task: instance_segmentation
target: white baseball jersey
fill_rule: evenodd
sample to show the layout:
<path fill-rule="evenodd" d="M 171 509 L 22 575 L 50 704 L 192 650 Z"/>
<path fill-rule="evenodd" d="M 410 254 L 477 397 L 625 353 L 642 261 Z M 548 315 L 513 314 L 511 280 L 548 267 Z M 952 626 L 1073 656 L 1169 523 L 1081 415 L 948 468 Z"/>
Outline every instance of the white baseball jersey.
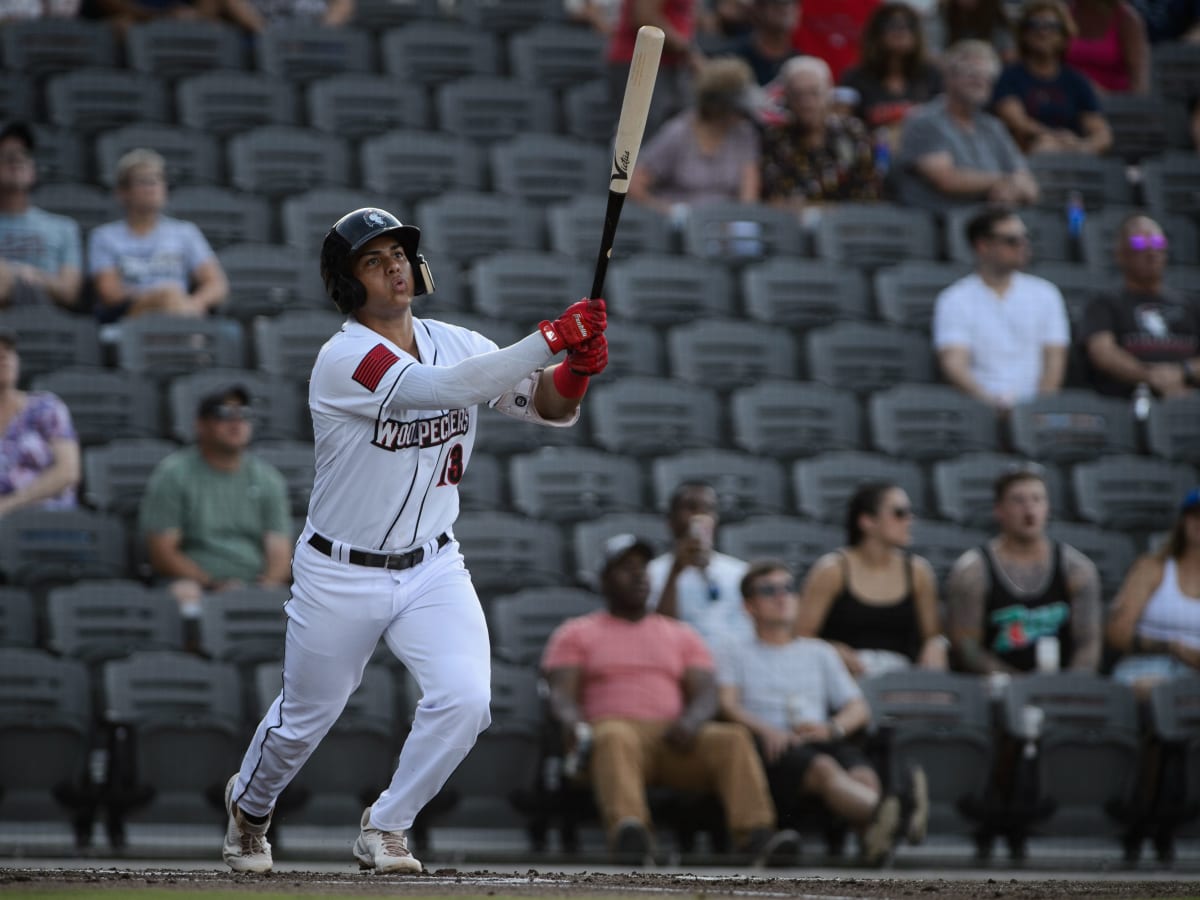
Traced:
<path fill-rule="evenodd" d="M 399 553 L 428 543 L 452 528 L 459 511 L 458 485 L 469 463 L 476 431 L 477 409 L 419 409 L 404 397 L 405 374 L 420 366 L 444 367 L 497 349 L 496 343 L 469 329 L 433 320 L 413 319 L 419 361 L 377 332 L 350 318 L 317 354 L 308 391 L 314 429 L 316 468 L 308 515 L 308 529 L 355 549 Z M 488 404 L 512 416 L 554 426 L 571 426 L 579 415 L 560 421 L 545 421 L 535 413 L 533 397 L 541 370 Z"/>

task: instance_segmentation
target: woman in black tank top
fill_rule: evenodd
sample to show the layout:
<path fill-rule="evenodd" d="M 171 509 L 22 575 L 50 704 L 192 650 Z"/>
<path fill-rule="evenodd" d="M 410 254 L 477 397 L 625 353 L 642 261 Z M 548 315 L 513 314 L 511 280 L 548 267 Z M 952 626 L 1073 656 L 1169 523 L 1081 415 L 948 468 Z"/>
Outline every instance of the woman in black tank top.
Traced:
<path fill-rule="evenodd" d="M 861 485 L 848 503 L 846 524 L 847 546 L 821 557 L 810 569 L 803 592 L 797 635 L 823 638 L 833 644 L 852 673 L 859 677 L 914 664 L 933 669 L 947 669 L 947 643 L 939 614 L 936 578 L 928 561 L 908 551 L 911 540 L 912 508 L 905 490 L 891 483 L 874 482 Z"/>

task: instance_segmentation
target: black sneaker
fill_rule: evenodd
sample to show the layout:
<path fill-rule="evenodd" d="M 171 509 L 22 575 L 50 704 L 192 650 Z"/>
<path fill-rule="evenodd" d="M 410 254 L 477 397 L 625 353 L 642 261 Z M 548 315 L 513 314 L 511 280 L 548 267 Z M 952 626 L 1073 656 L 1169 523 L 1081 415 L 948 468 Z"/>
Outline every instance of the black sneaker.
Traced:
<path fill-rule="evenodd" d="M 633 818 L 626 818 L 619 822 L 614 832 L 612 850 L 614 857 L 620 862 L 631 862 L 637 865 L 643 865 L 652 860 L 652 841 L 649 831 L 641 821 Z"/>
<path fill-rule="evenodd" d="M 753 831 L 740 847 L 741 852 L 750 857 L 752 866 L 761 867 L 784 867 L 797 865 L 799 861 L 801 846 L 799 834 L 791 829 L 774 830 L 762 827 Z"/>

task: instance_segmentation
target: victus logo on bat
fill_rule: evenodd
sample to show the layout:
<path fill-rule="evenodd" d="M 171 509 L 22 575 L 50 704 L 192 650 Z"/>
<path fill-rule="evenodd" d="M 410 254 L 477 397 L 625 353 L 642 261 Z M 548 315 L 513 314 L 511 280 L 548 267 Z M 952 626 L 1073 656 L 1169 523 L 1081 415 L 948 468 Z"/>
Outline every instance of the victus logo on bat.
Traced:
<path fill-rule="evenodd" d="M 630 159 L 630 152 L 627 148 L 619 157 L 614 157 L 613 164 L 613 174 L 610 176 L 611 180 L 628 180 L 629 176 L 628 174 Z"/>

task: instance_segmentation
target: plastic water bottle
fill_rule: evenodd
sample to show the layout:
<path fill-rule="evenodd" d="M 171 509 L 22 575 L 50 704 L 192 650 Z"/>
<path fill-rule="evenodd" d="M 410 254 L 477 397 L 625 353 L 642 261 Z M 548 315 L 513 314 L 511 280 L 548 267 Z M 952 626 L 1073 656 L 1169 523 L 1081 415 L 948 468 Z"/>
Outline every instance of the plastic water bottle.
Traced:
<path fill-rule="evenodd" d="M 876 173 L 881 181 L 887 178 L 890 169 L 891 155 L 891 151 L 886 137 L 881 134 L 876 138 L 874 146 L 874 164 Z"/>
<path fill-rule="evenodd" d="M 580 722 L 576 725 L 575 732 L 576 739 L 574 749 L 564 758 L 562 774 L 571 780 L 577 777 L 587 768 L 592 746 L 592 730 L 589 724 Z"/>
<path fill-rule="evenodd" d="M 1143 422 L 1147 420 L 1150 413 L 1152 402 L 1152 393 L 1150 387 L 1144 382 L 1138 384 L 1134 391 L 1133 400 L 1133 410 L 1136 421 Z"/>
<path fill-rule="evenodd" d="M 1071 238 L 1077 241 L 1081 238 L 1086 217 L 1086 210 L 1081 192 L 1075 190 L 1068 193 L 1066 210 L 1067 224 Z"/>

